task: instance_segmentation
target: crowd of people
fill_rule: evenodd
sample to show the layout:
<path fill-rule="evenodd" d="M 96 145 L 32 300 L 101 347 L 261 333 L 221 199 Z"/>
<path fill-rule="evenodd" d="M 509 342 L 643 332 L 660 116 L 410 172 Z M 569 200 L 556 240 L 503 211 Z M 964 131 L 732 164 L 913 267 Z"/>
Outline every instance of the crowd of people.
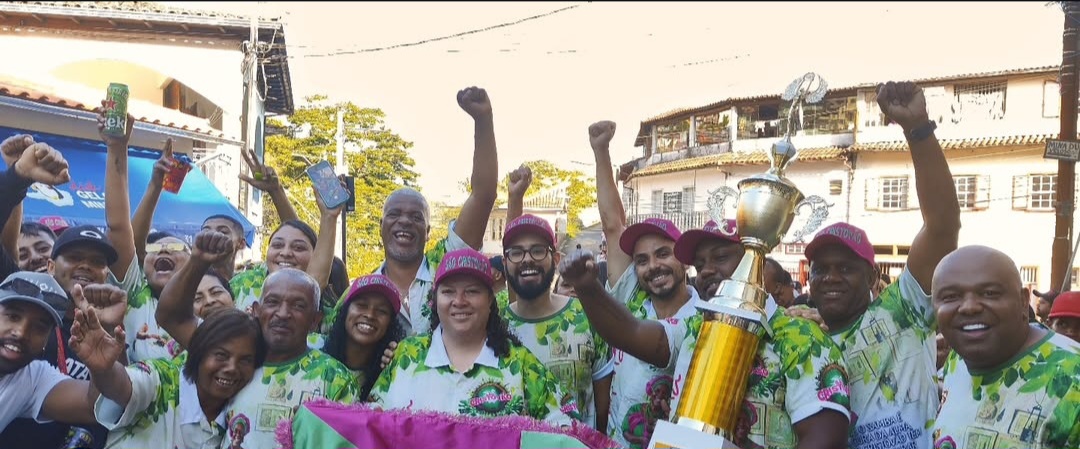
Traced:
<path fill-rule="evenodd" d="M 237 255 L 246 245 L 240 223 L 225 214 L 207 217 L 191 245 L 178 236 L 153 231 L 153 217 L 172 150 L 167 142 L 140 204 L 131 213 L 127 161 L 132 117 L 125 136 L 100 135 L 107 149 L 104 230 L 88 225 L 59 230 L 23 219 L 20 204 L 31 184 L 58 185 L 70 181 L 70 169 L 61 152 L 26 135 L 10 136 L 0 147 L 7 169 L 0 174 L 0 213 L 8 217 L 0 241 L 0 446 L 4 448 L 276 448 L 276 427 L 310 399 L 370 405 L 371 409 L 432 411 L 481 419 L 519 415 L 555 426 L 586 426 L 607 435 L 614 447 L 647 448 L 658 420 L 673 420 L 705 317 L 695 305 L 714 296 L 744 258 L 735 220 L 711 221 L 701 229 L 680 230 L 669 220 L 654 218 L 629 225 L 618 191 L 608 150 L 617 126 L 604 120 L 588 127 L 605 244 L 601 256 L 580 248 L 564 255 L 548 221 L 523 212 L 523 200 L 533 176 L 524 165 L 509 174 L 508 222 L 502 234 L 503 253 L 493 259 L 479 252 L 497 195 L 499 170 L 491 100 L 482 88 L 460 90 L 456 102 L 475 122 L 471 191 L 444 239 L 429 246 L 430 207 L 421 192 L 403 187 L 385 198 L 380 222 L 384 261 L 374 272 L 349 280 L 334 252 L 336 223 L 342 210 L 321 204 L 318 224 L 299 221 L 275 171 L 250 152 L 244 155 L 251 174 L 241 178 L 270 197 L 283 223 L 271 235 L 262 263 L 237 271 Z M 958 247 L 962 219 L 953 180 L 920 89 L 911 83 L 883 83 L 877 97 L 883 113 L 902 128 L 908 142 L 923 221 L 901 276 L 883 279 L 867 231 L 840 221 L 818 232 L 804 250 L 811 267 L 805 295 L 775 260 L 765 263 L 766 318 L 772 331 L 757 347 L 733 440 L 741 448 L 945 449 L 952 448 L 1080 449 L 1080 292 L 1046 295 L 1046 310 L 1031 310 L 1014 261 L 989 246 Z"/>

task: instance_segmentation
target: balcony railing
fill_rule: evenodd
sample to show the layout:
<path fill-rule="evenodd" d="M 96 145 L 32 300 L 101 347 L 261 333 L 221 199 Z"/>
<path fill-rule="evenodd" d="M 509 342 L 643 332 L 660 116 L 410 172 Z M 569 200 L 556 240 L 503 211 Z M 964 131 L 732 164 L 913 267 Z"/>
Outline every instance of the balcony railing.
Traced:
<path fill-rule="evenodd" d="M 661 218 L 669 220 L 675 224 L 682 232 L 693 229 L 699 229 L 703 228 L 706 222 L 711 219 L 707 211 L 696 211 L 698 212 L 680 213 L 638 214 L 629 216 L 629 223 L 632 224 L 638 223 L 650 218 Z"/>

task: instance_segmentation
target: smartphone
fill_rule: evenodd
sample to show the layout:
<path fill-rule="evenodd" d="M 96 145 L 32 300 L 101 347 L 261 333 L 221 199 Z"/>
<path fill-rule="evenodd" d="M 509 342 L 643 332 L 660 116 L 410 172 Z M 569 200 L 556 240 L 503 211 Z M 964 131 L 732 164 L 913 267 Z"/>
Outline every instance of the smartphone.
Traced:
<path fill-rule="evenodd" d="M 349 201 L 350 195 L 341 184 L 328 161 L 324 160 L 306 169 L 306 172 L 311 179 L 320 198 L 328 209 L 333 209 L 337 208 Z"/>

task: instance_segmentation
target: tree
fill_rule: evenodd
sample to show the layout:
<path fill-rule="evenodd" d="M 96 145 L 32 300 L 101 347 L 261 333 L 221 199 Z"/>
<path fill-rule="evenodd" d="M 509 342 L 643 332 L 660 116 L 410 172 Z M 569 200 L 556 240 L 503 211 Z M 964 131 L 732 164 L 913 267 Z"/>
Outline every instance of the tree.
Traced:
<path fill-rule="evenodd" d="M 596 203 L 596 184 L 593 178 L 578 170 L 567 170 L 559 167 L 550 161 L 542 160 L 524 162 L 532 170 L 533 180 L 529 188 L 526 192 L 526 198 L 547 189 L 561 186 L 565 188 L 568 197 L 567 212 L 567 235 L 569 239 L 575 237 L 583 225 L 580 219 L 580 215 L 583 210 L 593 207 Z M 496 204 L 497 207 L 505 204 L 508 193 L 507 188 L 508 173 L 500 180 L 499 189 L 499 199 Z M 468 179 L 459 182 L 459 187 L 467 192 L 471 190 Z"/>
<path fill-rule="evenodd" d="M 383 203 L 390 193 L 403 186 L 415 187 L 419 175 L 413 170 L 415 163 L 408 151 L 413 145 L 387 128 L 384 123 L 385 112 L 376 108 L 365 108 L 349 102 L 326 105 L 322 94 L 305 98 L 307 104 L 288 117 L 288 124 L 272 119 L 268 121 L 268 127 L 287 128 L 288 134 L 269 136 L 266 140 L 265 163 L 275 169 L 300 219 L 318 230 L 319 212 L 314 199 L 311 183 L 305 172 L 307 167 L 321 160 L 336 161 L 336 114 L 339 109 L 344 111 L 346 149 L 345 160 L 349 173 L 355 177 L 355 212 L 342 212 L 347 218 L 347 264 L 350 278 L 371 272 L 383 258 L 380 225 Z M 280 223 L 279 214 L 267 203 L 263 223 L 266 238 Z"/>

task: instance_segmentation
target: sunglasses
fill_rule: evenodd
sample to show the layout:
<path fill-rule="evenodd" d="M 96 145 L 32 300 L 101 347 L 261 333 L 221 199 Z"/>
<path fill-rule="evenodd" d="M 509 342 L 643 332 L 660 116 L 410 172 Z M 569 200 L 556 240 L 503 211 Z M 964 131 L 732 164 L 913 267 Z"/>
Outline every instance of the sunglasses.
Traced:
<path fill-rule="evenodd" d="M 14 278 L 0 285 L 0 290 L 13 292 L 21 296 L 25 296 L 40 299 L 57 311 L 62 315 L 66 314 L 73 304 L 66 296 L 48 291 L 44 291 L 35 283 L 19 278 Z"/>
<path fill-rule="evenodd" d="M 150 243 L 146 245 L 146 253 L 158 253 L 163 251 L 161 250 L 166 250 L 170 252 L 189 252 L 189 248 L 186 244 L 180 243 L 167 243 L 163 244 L 159 243 Z"/>

